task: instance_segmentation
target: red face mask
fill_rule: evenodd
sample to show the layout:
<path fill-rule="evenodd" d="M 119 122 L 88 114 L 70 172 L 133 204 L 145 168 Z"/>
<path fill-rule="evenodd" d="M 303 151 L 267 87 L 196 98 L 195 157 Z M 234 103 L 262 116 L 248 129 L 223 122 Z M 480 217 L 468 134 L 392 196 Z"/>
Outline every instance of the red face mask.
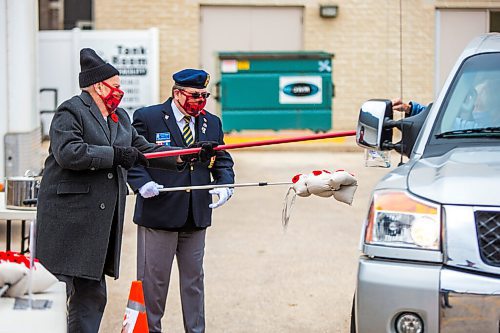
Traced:
<path fill-rule="evenodd" d="M 181 94 L 183 94 L 186 98 L 185 102 L 181 105 L 184 110 L 191 116 L 197 117 L 199 114 L 204 108 L 207 102 L 207 98 L 209 95 L 209 93 L 192 93 L 184 92 L 183 90 L 179 90 Z M 193 94 L 198 96 L 193 98 Z"/>
<path fill-rule="evenodd" d="M 116 109 L 120 103 L 122 98 L 123 98 L 124 92 L 121 90 L 110 85 L 103 81 L 101 82 L 110 89 L 110 92 L 105 96 L 103 96 L 99 95 L 103 102 L 106 107 L 106 108 L 109 113 L 113 113 Z"/>

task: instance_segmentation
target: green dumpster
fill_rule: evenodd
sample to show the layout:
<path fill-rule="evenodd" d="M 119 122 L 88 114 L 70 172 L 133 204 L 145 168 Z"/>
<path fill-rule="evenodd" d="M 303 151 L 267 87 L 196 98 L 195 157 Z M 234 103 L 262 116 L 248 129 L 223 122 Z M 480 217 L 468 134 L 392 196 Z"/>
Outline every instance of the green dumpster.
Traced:
<path fill-rule="evenodd" d="M 310 129 L 316 131 L 326 131 L 332 128 L 332 100 L 333 94 L 332 71 L 332 53 L 313 51 L 302 51 L 299 52 L 219 52 L 220 81 L 218 85 L 218 98 L 220 105 L 224 131 L 251 129 Z"/>

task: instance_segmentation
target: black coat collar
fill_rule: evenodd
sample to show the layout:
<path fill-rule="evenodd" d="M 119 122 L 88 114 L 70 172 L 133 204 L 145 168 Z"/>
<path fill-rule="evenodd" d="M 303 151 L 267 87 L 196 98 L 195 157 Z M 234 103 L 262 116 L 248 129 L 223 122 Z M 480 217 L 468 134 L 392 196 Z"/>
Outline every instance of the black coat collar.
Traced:
<path fill-rule="evenodd" d="M 116 137 L 117 128 L 117 124 L 110 124 L 109 128 L 108 125 L 97 105 L 90 94 L 83 90 L 79 97 L 86 106 L 90 107 L 90 111 L 91 113 L 99 124 L 104 132 L 109 142 L 112 143 Z M 112 128 L 114 133 L 114 139 L 110 132 L 110 126 Z M 112 120 L 107 120 L 110 121 Z"/>

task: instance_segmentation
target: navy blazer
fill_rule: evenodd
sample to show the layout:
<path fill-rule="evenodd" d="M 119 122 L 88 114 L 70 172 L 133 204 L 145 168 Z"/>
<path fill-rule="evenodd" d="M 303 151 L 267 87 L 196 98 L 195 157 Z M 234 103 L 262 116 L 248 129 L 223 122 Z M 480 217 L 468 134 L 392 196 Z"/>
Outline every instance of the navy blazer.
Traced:
<path fill-rule="evenodd" d="M 196 227 L 207 227 L 211 225 L 212 210 L 208 206 L 213 201 L 207 189 L 190 191 L 162 192 L 157 196 L 145 199 L 139 194 L 137 195 L 134 215 L 133 219 L 136 224 L 146 227 L 158 229 L 174 229 L 183 227 L 187 219 L 189 206 L 190 196 L 192 196 L 192 213 Z M 214 165 L 209 169 L 209 163 L 194 163 L 193 168 L 187 167 L 180 172 L 141 167 L 136 167 L 129 170 L 127 180 L 134 192 L 149 181 L 153 181 L 166 187 L 172 187 L 198 185 L 206 185 L 212 183 L 212 176 L 214 184 L 234 184 L 233 160 L 228 152 L 218 150 Z M 156 143 L 157 133 L 170 133 L 171 146 L 182 147 L 186 146 L 171 107 L 172 98 L 169 98 L 165 103 L 142 108 L 136 111 L 133 116 L 133 125 L 139 134 L 143 135 L 149 142 Z M 195 120 L 196 141 L 214 141 L 224 145 L 224 135 L 220 118 L 204 110 Z"/>

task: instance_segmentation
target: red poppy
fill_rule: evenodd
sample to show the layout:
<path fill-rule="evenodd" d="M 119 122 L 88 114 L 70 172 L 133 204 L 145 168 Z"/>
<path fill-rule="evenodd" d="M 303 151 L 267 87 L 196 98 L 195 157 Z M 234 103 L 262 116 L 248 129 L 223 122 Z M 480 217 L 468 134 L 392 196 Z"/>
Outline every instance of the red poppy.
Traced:
<path fill-rule="evenodd" d="M 296 175 L 292 178 L 292 182 L 295 183 L 297 183 L 301 175 L 302 174 L 298 174 Z"/>
<path fill-rule="evenodd" d="M 0 262 L 5 261 L 14 263 L 23 264 L 28 268 L 30 267 L 30 258 L 27 256 L 17 252 L 9 251 L 5 251 L 7 252 L 0 251 Z M 35 262 L 38 262 L 38 259 L 34 259 Z"/>
<path fill-rule="evenodd" d="M 110 114 L 111 119 L 116 123 L 118 122 L 118 117 L 115 112 L 114 112 Z"/>

